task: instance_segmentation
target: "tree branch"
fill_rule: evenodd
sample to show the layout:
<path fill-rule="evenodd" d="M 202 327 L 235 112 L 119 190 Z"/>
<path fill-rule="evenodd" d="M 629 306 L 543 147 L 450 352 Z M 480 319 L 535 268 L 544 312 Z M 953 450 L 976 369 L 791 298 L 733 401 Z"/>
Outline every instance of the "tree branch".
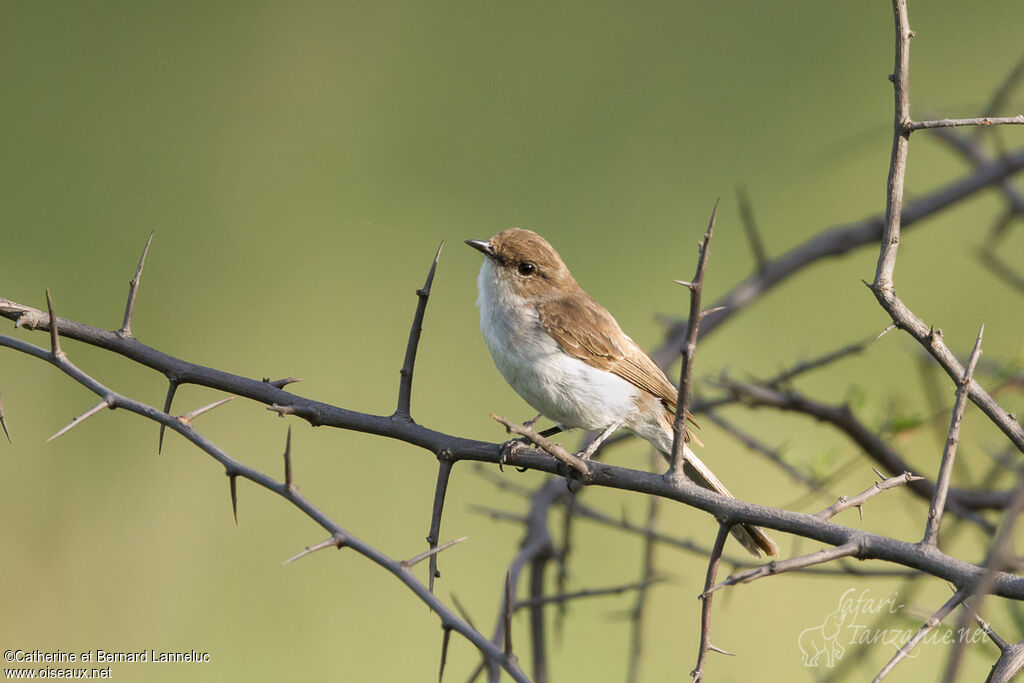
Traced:
<path fill-rule="evenodd" d="M 937 543 L 938 533 L 949 487 L 959 436 L 960 428 L 966 402 L 967 390 L 971 383 L 976 365 L 981 354 L 981 345 L 984 326 L 982 325 L 963 377 L 958 386 L 952 417 L 935 487 L 929 509 L 926 528 L 922 543 L 933 545 Z"/>
<path fill-rule="evenodd" d="M 676 405 L 676 411 L 673 426 L 673 438 L 671 471 L 674 477 L 679 478 L 685 477 L 684 468 L 684 460 L 685 444 L 689 439 L 686 423 L 690 401 L 693 360 L 696 352 L 697 336 L 703 314 L 701 307 L 701 299 L 704 277 L 709 255 L 709 247 L 717 213 L 718 201 L 716 200 L 699 252 L 698 264 L 692 281 L 678 283 L 687 286 L 690 292 L 689 326 L 685 344 L 681 349 L 682 360 Z"/>

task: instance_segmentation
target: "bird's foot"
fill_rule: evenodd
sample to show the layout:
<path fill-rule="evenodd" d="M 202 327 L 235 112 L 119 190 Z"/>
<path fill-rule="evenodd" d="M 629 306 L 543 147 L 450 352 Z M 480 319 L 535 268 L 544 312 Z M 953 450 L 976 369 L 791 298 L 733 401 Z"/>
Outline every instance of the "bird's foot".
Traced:
<path fill-rule="evenodd" d="M 504 465 L 508 463 L 509 458 L 514 457 L 518 451 L 525 449 L 529 451 L 532 447 L 532 442 L 525 438 L 511 439 L 501 445 L 498 464 L 499 470 L 503 472 Z M 518 472 L 525 472 L 527 468 L 523 467 L 515 467 Z"/>

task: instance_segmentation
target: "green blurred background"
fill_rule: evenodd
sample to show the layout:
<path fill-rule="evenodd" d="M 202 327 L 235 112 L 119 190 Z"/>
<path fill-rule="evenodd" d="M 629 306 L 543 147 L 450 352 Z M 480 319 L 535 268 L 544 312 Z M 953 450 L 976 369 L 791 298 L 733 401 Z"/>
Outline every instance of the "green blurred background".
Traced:
<path fill-rule="evenodd" d="M 536 229 L 558 248 L 579 280 L 648 349 L 661 342 L 658 314 L 685 315 L 686 296 L 671 280 L 691 276 L 698 241 L 716 197 L 722 198 L 705 295 L 712 301 L 750 273 L 753 263 L 739 220 L 734 187 L 747 187 L 770 254 L 776 255 L 825 227 L 882 211 L 891 132 L 892 21 L 889 3 L 753 2 L 620 3 L 4 2 L 0 5 L 0 238 L 0 296 L 41 307 L 48 286 L 60 315 L 108 328 L 119 327 L 127 284 L 147 235 L 155 230 L 133 328 L 140 340 L 188 360 L 253 377 L 303 377 L 296 392 L 360 411 L 391 413 L 415 297 L 438 242 L 445 241 L 417 365 L 412 414 L 430 428 L 495 442 L 505 437 L 488 413 L 526 420 L 530 411 L 500 379 L 479 336 L 474 300 L 479 256 L 460 243 L 515 225 Z M 242 481 L 236 528 L 221 467 L 173 434 L 156 457 L 156 426 L 125 413 L 103 413 L 51 444 L 44 439 L 97 400 L 50 367 L 8 350 L 0 352 L 0 385 L 15 444 L 0 443 L 2 542 L 0 550 L 0 644 L 4 648 L 210 651 L 211 664 L 113 665 L 118 681 L 432 680 L 442 641 L 437 619 L 394 579 L 353 553 L 322 553 L 281 569 L 280 562 L 325 534 L 283 501 Z M 297 485 L 341 525 L 396 558 L 423 550 L 436 469 L 432 455 L 405 444 L 291 421 Z M 801 273 L 714 334 L 700 349 L 697 376 L 759 376 L 882 330 L 889 321 L 859 280 L 873 276 L 876 251 L 868 248 Z M 1022 362 L 1021 296 L 977 264 L 974 253 L 1003 204 L 990 190 L 906 235 L 896 271 L 900 295 L 965 358 L 980 324 L 986 323 L 985 359 Z M 1000 0 L 981 3 L 913 2 L 912 104 L 915 115 L 975 116 L 1021 55 L 1021 2 Z M 822 621 L 849 587 L 883 600 L 904 589 L 898 581 L 785 576 L 733 589 L 716 600 L 714 641 L 737 657 L 712 657 L 711 680 L 818 680 L 827 669 L 803 667 L 797 637 Z M 457 595 L 482 631 L 492 631 L 505 570 L 522 532 L 469 510 L 480 503 L 522 513 L 525 501 L 461 464 L 454 471 L 441 538 L 471 537 L 441 557 L 440 596 Z M 860 356 L 801 381 L 800 388 L 825 401 L 850 398 L 868 425 L 928 415 L 914 343 L 894 332 Z M 657 588 L 649 614 L 643 680 L 684 680 L 695 659 L 703 559 L 664 549 L 657 564 L 671 581 Z M 622 680 L 632 595 L 575 603 L 553 648 L 553 680 Z M 828 495 L 859 493 L 875 476 L 849 443 L 805 419 L 732 409 L 726 413 L 802 467 L 828 472 L 854 461 Z M 237 458 L 279 477 L 286 424 L 258 405 L 240 399 L 199 420 L 199 428 Z M 790 506 L 802 489 L 712 426 L 704 426 L 707 459 L 740 498 Z M 635 581 L 640 565 L 638 539 L 580 522 L 570 566 L 572 588 Z M 160 375 L 69 341 L 70 359 L 115 389 L 157 406 L 166 390 Z M 907 196 L 919 195 L 966 172 L 965 164 L 924 132 L 911 145 Z M 870 504 L 863 526 L 916 541 L 927 507 L 900 491 Z M 960 455 L 978 473 L 1004 440 L 973 412 L 966 419 Z M 921 428 L 896 440 L 908 460 L 933 476 L 943 435 Z M 948 587 L 932 580 L 910 599 L 892 628 L 910 628 L 948 598 Z M 714 520 L 690 509 L 665 509 L 662 528 L 711 543 Z M 595 489 L 584 500 L 608 513 L 642 521 L 646 500 Z M 934 644 L 899 668 L 897 681 L 935 674 L 947 656 Z M 453 638 L 447 680 L 462 680 L 479 658 L 464 639 Z M 186 386 L 175 401 L 179 414 L 220 397 L 216 392 Z M 878 644 L 853 671 L 857 680 L 876 673 L 894 648 Z M 1020 638 L 1020 624 L 993 600 L 989 618 L 1008 640 Z M 647 448 L 633 443 L 608 454 L 615 463 L 646 468 Z M 996 656 L 986 642 L 971 649 L 967 663 L 976 678 Z M 970 530 L 952 548 L 974 561 L 984 549 Z M 1002 249 L 1008 262 L 1024 262 L 1024 241 L 1018 233 Z M 525 613 L 513 622 L 522 660 L 529 662 Z M 545 477 L 506 471 L 504 478 L 533 487 Z M 1001 131 L 1007 148 L 1024 142 L 1020 129 Z M 781 536 L 785 554 L 816 549 Z M 951 405 L 952 385 L 939 377 L 941 406 Z M 1006 395 L 1007 408 L 1024 410 L 1020 396 Z M 45 335 L 6 331 L 45 345 Z"/>

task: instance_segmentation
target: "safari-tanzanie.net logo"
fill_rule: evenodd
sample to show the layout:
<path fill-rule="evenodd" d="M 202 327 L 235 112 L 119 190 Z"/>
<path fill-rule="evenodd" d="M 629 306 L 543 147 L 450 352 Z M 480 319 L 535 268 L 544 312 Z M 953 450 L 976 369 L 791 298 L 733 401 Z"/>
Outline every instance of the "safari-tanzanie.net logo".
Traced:
<path fill-rule="evenodd" d="M 859 590 L 851 588 L 842 593 L 834 610 L 826 614 L 819 623 L 800 632 L 797 642 L 805 667 L 834 667 L 850 648 L 862 645 L 890 647 L 897 649 L 906 644 L 914 635 L 920 626 L 904 628 L 900 625 L 908 622 L 900 616 L 901 610 L 911 611 L 900 599 L 897 592 L 884 596 L 874 596 L 869 589 Z M 977 628 L 956 630 L 940 625 L 928 633 L 908 657 L 916 657 L 924 646 L 934 644 L 949 645 L 958 641 L 979 642 L 985 639 L 984 631 Z M 901 615 L 921 624 L 914 613 Z"/>

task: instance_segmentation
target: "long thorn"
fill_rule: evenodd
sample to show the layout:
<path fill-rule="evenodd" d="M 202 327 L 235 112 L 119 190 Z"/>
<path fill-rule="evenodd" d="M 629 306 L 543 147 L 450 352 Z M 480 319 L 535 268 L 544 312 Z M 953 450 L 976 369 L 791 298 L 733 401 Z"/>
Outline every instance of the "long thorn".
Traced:
<path fill-rule="evenodd" d="M 302 378 L 287 377 L 277 380 L 271 381 L 268 379 L 263 380 L 270 385 L 275 387 L 281 389 L 289 384 L 294 383 L 301 382 Z"/>
<path fill-rule="evenodd" d="M 122 326 L 118 333 L 125 338 L 132 336 L 131 329 L 131 324 L 135 306 L 136 297 L 145 261 L 154 233 L 151 232 L 141 255 L 136 272 L 130 283 L 130 287 Z"/>
<path fill-rule="evenodd" d="M 451 632 L 451 627 L 443 627 L 443 639 L 439 673 L 438 678 L 439 683 L 443 683 L 443 675 L 445 670 L 447 655 Z"/>
<path fill-rule="evenodd" d="M 227 476 L 229 477 L 229 484 L 231 501 L 235 523 L 238 524 L 237 499 L 237 477 L 238 475 L 231 472 L 227 472 Z"/>
<path fill-rule="evenodd" d="M 293 486 L 292 469 L 290 447 L 291 447 L 291 427 L 290 424 L 287 431 L 286 446 L 284 453 L 285 475 L 286 485 L 290 490 Z"/>
<path fill-rule="evenodd" d="M 51 351 L 54 357 L 61 358 L 65 356 L 60 346 L 57 319 L 55 315 L 51 297 L 48 287 L 46 290 L 46 297 L 48 309 L 51 344 Z"/>
<path fill-rule="evenodd" d="M 86 411 L 82 414 L 76 417 L 64 427 L 47 439 L 47 442 L 51 441 L 62 435 L 88 418 L 106 408 L 110 405 L 107 399 L 103 399 L 97 404 Z"/>
<path fill-rule="evenodd" d="M 178 386 L 177 382 L 169 378 L 169 384 L 163 408 L 163 412 L 169 414 L 173 399 Z M 159 428 L 158 449 L 158 456 L 162 450 L 162 444 L 166 425 L 161 423 Z"/>
<path fill-rule="evenodd" d="M 886 334 L 897 327 L 895 323 L 892 323 L 889 325 L 874 337 L 872 341 L 876 341 Z"/>
<path fill-rule="evenodd" d="M 427 303 L 441 253 L 444 245 L 443 240 L 439 245 L 422 288 L 416 291 L 418 300 L 408 340 L 403 364 L 400 370 L 400 380 L 396 410 L 394 414 L 399 417 L 410 418 L 410 409 L 413 373 Z"/>
<path fill-rule="evenodd" d="M 295 555 L 282 562 L 281 566 L 284 566 L 296 560 L 323 549 L 333 546 L 340 549 L 344 546 L 344 539 L 334 536 L 317 544 L 307 547 Z"/>
<path fill-rule="evenodd" d="M 432 548 L 409 559 L 401 562 L 401 566 L 406 569 L 410 568 L 423 560 L 435 555 L 452 546 L 468 539 L 468 535 L 454 539 L 434 548 Z"/>
<path fill-rule="evenodd" d="M 236 396 L 232 395 L 209 404 L 190 412 L 180 417 L 181 420 L 185 422 L 190 422 L 197 417 L 218 407 L 236 398 Z"/>

